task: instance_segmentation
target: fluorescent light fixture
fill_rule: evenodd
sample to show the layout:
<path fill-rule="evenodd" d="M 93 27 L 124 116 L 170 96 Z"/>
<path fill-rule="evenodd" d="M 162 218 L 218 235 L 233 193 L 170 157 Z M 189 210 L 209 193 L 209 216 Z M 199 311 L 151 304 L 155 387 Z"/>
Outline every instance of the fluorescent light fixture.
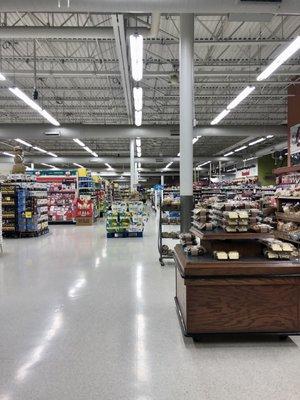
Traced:
<path fill-rule="evenodd" d="M 138 162 L 138 168 L 141 168 L 141 162 Z"/>
<path fill-rule="evenodd" d="M 76 138 L 72 140 L 82 147 L 85 147 L 85 144 L 80 140 Z"/>
<path fill-rule="evenodd" d="M 248 96 L 255 90 L 255 86 L 247 86 L 228 106 L 227 109 L 230 110 L 234 109 L 238 105 Z"/>
<path fill-rule="evenodd" d="M 230 113 L 230 110 L 226 109 L 222 111 L 211 123 L 211 125 L 215 125 L 217 124 Z"/>
<path fill-rule="evenodd" d="M 247 148 L 249 146 L 246 145 L 245 146 L 241 146 L 241 147 L 236 149 L 235 151 L 234 149 L 234 152 L 238 152 L 243 150 Z"/>
<path fill-rule="evenodd" d="M 166 169 L 167 169 L 174 163 L 172 162 L 171 162 L 167 164 L 165 168 Z"/>
<path fill-rule="evenodd" d="M 56 126 L 60 126 L 60 123 L 45 110 L 44 110 L 34 101 L 18 88 L 16 87 L 12 87 L 14 88 L 8 88 L 12 93 L 24 102 L 30 107 L 36 111 L 42 116 L 46 119 L 52 124 Z"/>
<path fill-rule="evenodd" d="M 141 126 L 142 122 L 142 111 L 135 111 L 135 125 L 137 126 Z"/>
<path fill-rule="evenodd" d="M 224 157 L 230 156 L 230 155 L 234 154 L 234 151 L 231 151 L 229 152 L 225 154 L 224 153 Z"/>
<path fill-rule="evenodd" d="M 29 143 L 21 139 L 18 138 L 13 140 L 18 141 L 16 142 L 20 143 L 28 147 L 32 147 L 33 146 Z"/>
<path fill-rule="evenodd" d="M 51 168 L 57 170 L 58 168 L 52 165 L 47 164 L 45 163 L 41 163 L 41 165 Z"/>
<path fill-rule="evenodd" d="M 253 146 L 254 145 L 262 142 L 266 140 L 266 138 L 262 138 L 258 139 L 250 143 L 249 142 L 249 146 Z"/>
<path fill-rule="evenodd" d="M 106 163 L 105 164 L 109 170 L 114 170 L 114 168 L 112 168 L 110 164 Z"/>
<path fill-rule="evenodd" d="M 4 75 L 0 73 L 0 81 L 5 81 L 6 79 Z"/>
<path fill-rule="evenodd" d="M 92 150 L 87 146 L 82 147 L 88 152 L 94 156 L 94 157 L 98 158 L 98 154 Z"/>
<path fill-rule="evenodd" d="M 32 148 L 40 152 L 47 154 L 48 152 L 45 150 L 39 147 L 35 146 Z"/>
<path fill-rule="evenodd" d="M 14 157 L 15 157 L 15 155 L 11 153 L 7 152 L 3 152 L 1 153 L 7 156 Z"/>
<path fill-rule="evenodd" d="M 180 151 L 177 155 L 177 157 L 180 157 Z"/>
<path fill-rule="evenodd" d="M 236 171 L 236 168 L 232 168 L 230 169 L 229 169 L 225 172 L 232 172 Z"/>
<path fill-rule="evenodd" d="M 198 137 L 194 138 L 193 137 L 192 144 L 194 144 L 198 141 Z"/>
<path fill-rule="evenodd" d="M 266 79 L 277 69 L 294 54 L 300 49 L 300 36 L 297 36 L 295 40 L 291 42 L 291 44 L 280 54 L 278 56 L 261 74 L 256 77 L 257 81 L 261 81 Z"/>
<path fill-rule="evenodd" d="M 130 46 L 131 62 L 132 76 L 135 81 L 139 81 L 142 80 L 143 74 L 143 37 L 142 35 L 134 34 L 135 35 L 130 35 Z"/>
<path fill-rule="evenodd" d="M 199 165 L 197 166 L 200 167 L 201 167 L 211 163 L 211 161 L 208 161 L 203 163 Z"/>
<path fill-rule="evenodd" d="M 39 111 L 40 114 L 52 124 L 56 126 L 60 126 L 60 123 L 52 116 L 45 110 L 41 110 L 43 111 Z"/>
<path fill-rule="evenodd" d="M 136 145 L 137 147 L 141 147 L 141 139 L 140 138 L 136 138 Z"/>
<path fill-rule="evenodd" d="M 25 93 L 18 88 L 16 87 L 13 88 L 9 88 L 9 92 L 10 91 L 16 96 L 19 98 L 29 106 L 36 111 L 40 112 L 41 114 L 42 110 L 40 106 L 26 95 Z"/>
<path fill-rule="evenodd" d="M 133 89 L 134 107 L 136 111 L 141 111 L 143 107 L 143 90 L 140 86 L 139 88 L 135 87 Z"/>
<path fill-rule="evenodd" d="M 274 137 L 274 135 L 267 135 L 267 137 L 265 138 L 269 139 Z"/>
<path fill-rule="evenodd" d="M 246 162 L 252 160 L 257 159 L 257 157 L 251 157 L 247 159 L 242 160 L 244 161 L 242 162 Z"/>
<path fill-rule="evenodd" d="M 78 167 L 81 168 L 85 168 L 83 166 L 77 163 L 73 163 L 73 165 Z"/>
<path fill-rule="evenodd" d="M 47 152 L 47 154 L 53 157 L 57 158 L 58 157 L 55 153 L 49 152 Z"/>

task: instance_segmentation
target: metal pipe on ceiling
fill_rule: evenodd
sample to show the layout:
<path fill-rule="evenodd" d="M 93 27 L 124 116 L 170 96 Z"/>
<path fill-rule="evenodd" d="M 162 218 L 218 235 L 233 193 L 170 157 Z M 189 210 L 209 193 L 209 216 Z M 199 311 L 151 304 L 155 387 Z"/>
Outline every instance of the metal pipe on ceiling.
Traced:
<path fill-rule="evenodd" d="M 253 14 L 257 14 L 257 19 L 262 14 L 268 13 L 273 14 L 299 14 L 299 0 L 286 0 L 280 4 L 276 3 L 262 3 L 252 2 L 246 3 L 233 0 L 188 0 L 190 1 L 174 0 L 111 0 L 72 0 L 69 8 L 66 2 L 62 2 L 59 9 L 57 0 L 1 0 L 0 11 L 49 12 L 88 12 L 113 13 L 117 12 L 122 13 L 142 12 L 147 13 L 151 13 L 153 9 L 163 13 L 171 14 L 184 13 L 194 13 L 200 15 L 214 14 L 216 15 L 232 13 Z"/>
<path fill-rule="evenodd" d="M 145 138 L 179 138 L 179 127 L 175 125 L 171 126 L 153 125 L 138 127 L 123 125 L 111 125 L 85 124 L 81 123 L 75 124 L 64 124 L 60 127 L 54 127 L 47 124 L 36 123 L 28 124 L 16 124 L 11 123 L 7 124 L 0 124 L 0 138 L 5 139 L 18 138 L 30 140 L 40 140 L 53 137 L 67 139 L 78 138 L 84 140 L 86 138 L 92 139 L 111 138 L 134 138 L 138 137 Z M 286 136 L 286 126 L 282 125 L 237 125 L 235 126 L 203 126 L 194 128 L 194 137 L 201 136 L 236 136 L 240 137 L 245 136 L 250 136 L 257 137 L 272 134 L 276 136 Z"/>

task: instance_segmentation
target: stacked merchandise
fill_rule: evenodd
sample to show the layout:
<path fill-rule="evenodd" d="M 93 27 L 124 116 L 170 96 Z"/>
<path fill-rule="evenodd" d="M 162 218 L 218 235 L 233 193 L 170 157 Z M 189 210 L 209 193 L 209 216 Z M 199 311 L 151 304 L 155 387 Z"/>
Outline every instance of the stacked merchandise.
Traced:
<path fill-rule="evenodd" d="M 274 226 L 274 221 L 272 217 L 265 217 L 262 212 L 258 201 L 238 200 L 232 200 L 225 202 L 218 202 L 214 203 L 206 202 L 198 204 L 193 211 L 193 226 L 200 231 L 222 231 L 230 233 L 255 232 L 267 233 L 271 232 Z"/>
<path fill-rule="evenodd" d="M 50 175 L 49 176 L 45 175 L 37 177 L 37 181 L 48 185 L 48 207 L 49 223 L 74 223 L 76 220 L 76 211 L 77 189 L 77 175 L 66 175 L 64 171 L 58 171 L 59 175 L 54 176 Z"/>
<path fill-rule="evenodd" d="M 35 176 L 28 176 L 20 174 L 15 174 L 7 176 L 7 181 L 2 184 L 3 205 L 6 209 L 3 209 L 3 228 L 7 236 L 19 237 L 30 236 L 39 236 L 48 232 L 48 224 L 47 189 L 46 185 L 36 182 Z"/>
<path fill-rule="evenodd" d="M 21 214 L 18 214 L 18 221 L 20 236 L 38 236 L 43 234 L 48 233 L 48 204 L 47 187 L 43 183 L 32 182 L 25 185 L 21 184 L 26 188 L 26 197 L 25 212 Z"/>
<path fill-rule="evenodd" d="M 163 190 L 163 197 L 160 204 L 159 224 L 158 235 L 158 241 L 159 261 L 162 266 L 164 266 L 164 259 L 173 259 L 173 253 L 174 245 L 176 244 L 175 240 L 178 241 L 179 235 L 178 229 L 180 224 L 180 194 L 178 189 L 174 187 L 174 190 L 170 189 Z M 177 228 L 175 231 L 175 227 Z"/>
<path fill-rule="evenodd" d="M 146 218 L 143 202 L 113 202 L 111 211 L 107 212 L 106 219 L 106 223 L 107 237 L 110 238 L 119 236 L 124 237 L 132 236 L 141 237 L 143 236 L 144 226 Z"/>
<path fill-rule="evenodd" d="M 296 249 L 296 248 L 293 244 L 284 242 L 280 240 L 277 240 L 273 238 L 269 238 L 271 239 L 265 239 L 261 241 L 265 247 L 263 251 L 266 258 L 276 260 L 280 259 L 283 260 L 291 260 L 295 259 L 299 257 L 299 253 Z"/>
<path fill-rule="evenodd" d="M 275 236 L 280 239 L 288 240 L 298 244 L 300 243 L 300 197 L 285 197 L 278 197 L 278 210 L 276 216 L 278 221 L 277 226 L 277 231 L 275 232 Z"/>
<path fill-rule="evenodd" d="M 1 184 L 2 200 L 2 229 L 4 237 L 18 237 L 19 235 L 18 216 L 23 214 L 25 212 L 26 198 L 26 191 L 13 183 L 7 183 L 5 182 Z"/>

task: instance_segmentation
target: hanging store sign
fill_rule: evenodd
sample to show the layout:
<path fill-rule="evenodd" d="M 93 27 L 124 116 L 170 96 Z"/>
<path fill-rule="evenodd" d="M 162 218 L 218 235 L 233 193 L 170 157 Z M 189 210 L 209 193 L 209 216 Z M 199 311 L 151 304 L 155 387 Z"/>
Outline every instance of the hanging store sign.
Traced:
<path fill-rule="evenodd" d="M 256 176 L 258 175 L 258 168 L 256 164 L 255 166 L 247 167 L 236 171 L 236 178 L 244 178 Z"/>

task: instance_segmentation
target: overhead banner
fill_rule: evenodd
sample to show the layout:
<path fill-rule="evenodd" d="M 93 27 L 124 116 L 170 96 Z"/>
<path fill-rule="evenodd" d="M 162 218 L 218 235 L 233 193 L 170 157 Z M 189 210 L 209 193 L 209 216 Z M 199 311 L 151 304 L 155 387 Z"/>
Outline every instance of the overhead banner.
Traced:
<path fill-rule="evenodd" d="M 236 171 L 236 178 L 244 178 L 258 176 L 258 168 L 256 164 L 255 166 L 247 167 Z"/>
<path fill-rule="evenodd" d="M 300 152 L 300 124 L 296 124 L 298 125 L 293 126 L 290 131 L 291 133 L 291 154 L 295 154 Z"/>

